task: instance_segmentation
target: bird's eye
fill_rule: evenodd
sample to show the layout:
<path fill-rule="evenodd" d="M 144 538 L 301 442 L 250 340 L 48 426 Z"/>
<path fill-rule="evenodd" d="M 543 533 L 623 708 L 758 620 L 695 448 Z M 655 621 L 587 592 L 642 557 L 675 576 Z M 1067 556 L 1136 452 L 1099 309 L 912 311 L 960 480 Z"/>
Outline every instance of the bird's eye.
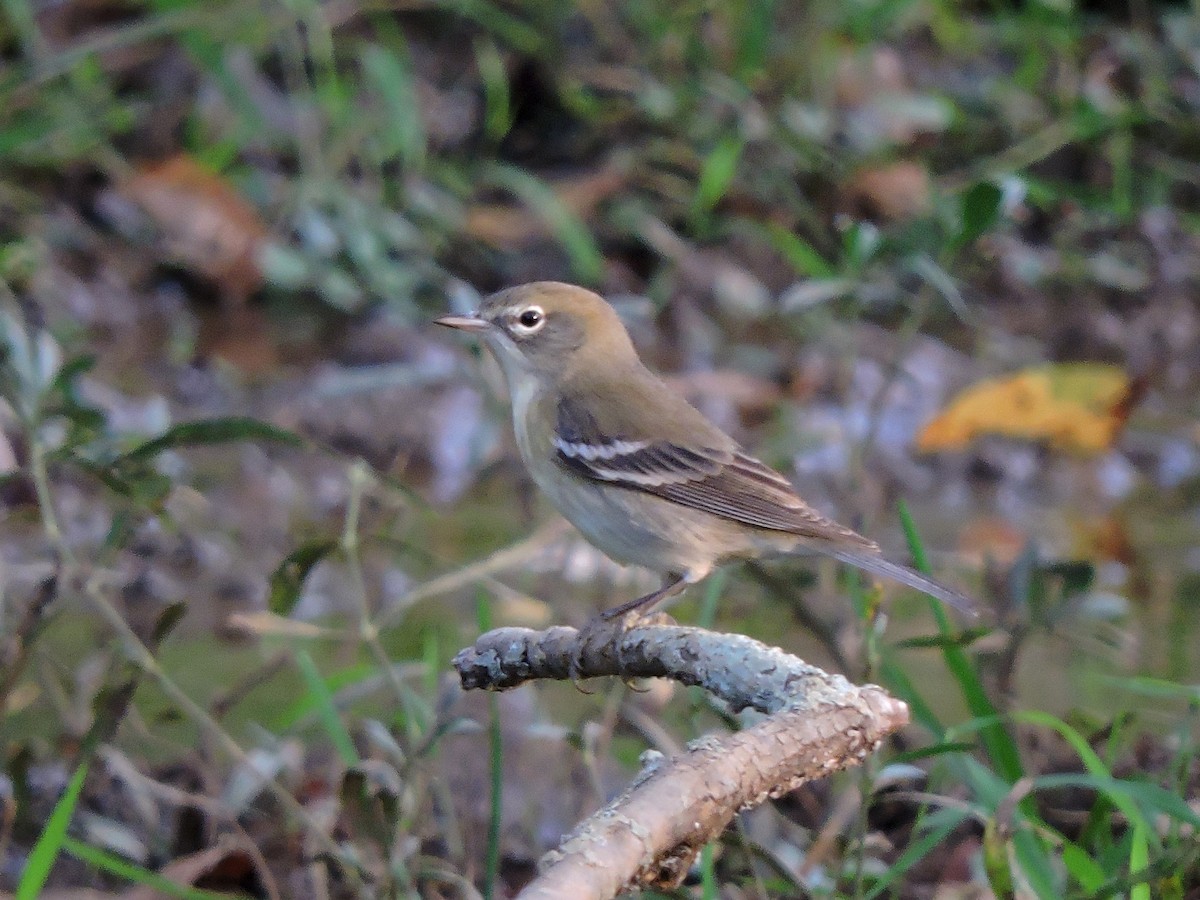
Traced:
<path fill-rule="evenodd" d="M 544 313 L 539 307 L 529 307 L 521 312 L 517 318 L 517 322 L 523 331 L 531 332 L 537 329 L 544 321 Z"/>

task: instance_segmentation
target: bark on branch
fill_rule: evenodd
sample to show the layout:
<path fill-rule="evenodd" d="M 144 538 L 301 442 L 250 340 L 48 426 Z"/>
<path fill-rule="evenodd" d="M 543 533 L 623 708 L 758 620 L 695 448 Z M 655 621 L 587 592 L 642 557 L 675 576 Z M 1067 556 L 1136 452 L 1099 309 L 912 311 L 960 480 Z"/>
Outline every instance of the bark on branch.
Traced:
<path fill-rule="evenodd" d="M 738 733 L 700 738 L 671 760 L 647 753 L 642 771 L 623 794 L 579 825 L 541 864 L 541 874 L 519 895 L 530 900 L 561 898 L 606 900 L 629 888 L 677 886 L 703 845 L 718 837 L 738 812 L 795 789 L 807 781 L 861 762 L 887 735 L 908 723 L 908 708 L 874 685 L 856 687 L 839 675 L 827 673 L 788 654 L 740 635 L 720 634 L 692 628 L 642 622 L 622 631 L 620 625 L 584 634 L 573 628 L 556 627 L 543 631 L 506 627 L 486 633 L 453 660 L 465 688 L 504 690 L 538 678 L 565 679 L 576 676 L 665 677 L 706 688 L 736 711 L 751 707 L 767 717 Z"/>

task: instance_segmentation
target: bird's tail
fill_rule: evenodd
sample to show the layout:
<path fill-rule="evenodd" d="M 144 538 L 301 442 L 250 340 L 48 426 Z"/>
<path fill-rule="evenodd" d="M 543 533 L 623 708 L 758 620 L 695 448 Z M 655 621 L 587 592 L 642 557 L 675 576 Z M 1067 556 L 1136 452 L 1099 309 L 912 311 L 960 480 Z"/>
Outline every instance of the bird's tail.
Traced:
<path fill-rule="evenodd" d="M 880 555 L 865 551 L 857 551 L 852 549 L 824 547 L 824 552 L 840 561 L 871 573 L 899 582 L 936 598 L 964 613 L 975 617 L 979 615 L 976 603 L 964 593 L 949 587 L 906 566 L 892 562 Z"/>

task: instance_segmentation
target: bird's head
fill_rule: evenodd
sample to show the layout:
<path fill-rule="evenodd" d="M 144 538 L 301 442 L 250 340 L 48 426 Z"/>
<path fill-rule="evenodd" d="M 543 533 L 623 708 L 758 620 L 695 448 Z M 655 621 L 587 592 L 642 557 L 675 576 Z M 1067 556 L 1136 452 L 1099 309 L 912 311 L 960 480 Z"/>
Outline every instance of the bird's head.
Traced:
<path fill-rule="evenodd" d="M 556 282 L 535 282 L 503 290 L 488 296 L 473 316 L 446 316 L 435 321 L 440 325 L 478 334 L 501 364 L 511 384 L 515 378 L 532 374 L 544 381 L 560 381 L 584 370 L 600 371 L 637 361 L 636 353 L 623 324 L 612 307 L 600 296 L 583 288 Z"/>

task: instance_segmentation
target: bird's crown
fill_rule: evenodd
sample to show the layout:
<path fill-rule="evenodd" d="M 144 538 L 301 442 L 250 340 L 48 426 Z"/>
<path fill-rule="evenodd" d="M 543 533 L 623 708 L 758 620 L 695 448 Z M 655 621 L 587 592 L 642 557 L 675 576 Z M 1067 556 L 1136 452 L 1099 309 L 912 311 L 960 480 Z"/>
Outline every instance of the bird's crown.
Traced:
<path fill-rule="evenodd" d="M 501 332 L 529 360 L 568 369 L 580 365 L 593 365 L 620 360 L 635 353 L 625 328 L 612 306 L 596 293 L 577 286 L 556 282 L 535 282 L 503 290 L 491 295 L 484 300 L 478 312 L 479 317 Z"/>

